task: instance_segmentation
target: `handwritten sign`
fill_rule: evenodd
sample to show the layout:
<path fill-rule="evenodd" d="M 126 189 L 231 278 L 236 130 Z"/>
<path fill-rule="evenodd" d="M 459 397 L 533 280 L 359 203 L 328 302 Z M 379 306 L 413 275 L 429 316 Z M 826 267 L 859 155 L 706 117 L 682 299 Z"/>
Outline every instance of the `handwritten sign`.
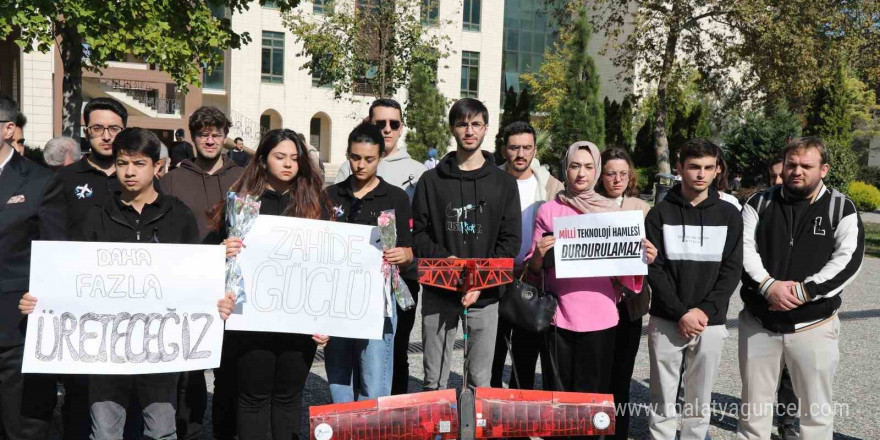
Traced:
<path fill-rule="evenodd" d="M 554 235 L 556 242 L 554 249 L 556 278 L 575 278 L 632 275 L 647 275 L 647 266 L 643 260 L 642 238 L 644 237 L 644 219 L 641 211 L 622 211 L 562 217 L 554 219 Z"/>
<path fill-rule="evenodd" d="M 220 246 L 157 244 L 33 241 L 30 277 L 31 294 L 38 298 L 37 308 L 28 319 L 22 373 L 96 374 L 145 374 L 207 369 L 219 367 L 224 327 L 216 305 L 224 290 L 224 249 Z"/>
<path fill-rule="evenodd" d="M 238 257 L 245 285 L 246 301 L 239 305 L 227 322 L 227 329 L 235 330 L 314 334 L 367 339 L 381 339 L 384 325 L 384 303 L 381 247 L 378 242 L 378 228 L 366 226 L 280 216 L 260 215 L 244 240 L 246 246 Z"/>

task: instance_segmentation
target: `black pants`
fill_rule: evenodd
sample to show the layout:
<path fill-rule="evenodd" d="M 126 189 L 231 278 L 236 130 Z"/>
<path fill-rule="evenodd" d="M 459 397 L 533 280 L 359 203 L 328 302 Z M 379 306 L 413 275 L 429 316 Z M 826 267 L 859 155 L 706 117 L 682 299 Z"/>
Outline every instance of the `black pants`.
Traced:
<path fill-rule="evenodd" d="M 419 292 L 420 286 L 416 280 L 404 280 L 415 302 L 415 306 L 408 311 L 403 311 L 398 306 L 397 313 L 397 323 L 396 332 L 394 337 L 393 360 L 392 395 L 406 394 L 408 392 L 409 378 L 409 366 L 408 351 L 411 333 L 415 323 L 419 298 Z"/>
<path fill-rule="evenodd" d="M 238 389 L 237 376 L 238 358 L 240 349 L 238 339 L 247 332 L 226 331 L 224 337 L 220 367 L 213 370 L 214 380 L 214 391 L 212 401 L 212 437 L 216 440 L 233 440 L 237 433 L 237 411 Z"/>
<path fill-rule="evenodd" d="M 552 376 L 558 377 L 558 382 L 549 378 L 545 379 L 545 383 L 553 383 L 553 389 L 559 391 L 597 393 L 611 393 L 611 384 L 616 328 L 587 332 L 575 332 L 552 326 L 547 335 L 548 340 L 546 349 L 549 355 L 555 357 L 558 370 Z"/>
<path fill-rule="evenodd" d="M 780 425 L 791 425 L 795 424 L 798 418 L 798 399 L 794 392 L 793 387 L 788 369 L 784 367 L 781 375 L 777 398 L 778 402 L 777 413 Z"/>
<path fill-rule="evenodd" d="M 491 369 L 491 375 L 490 384 L 492 388 L 503 388 L 503 375 L 508 349 L 506 340 L 511 337 L 513 326 L 499 316 L 495 344 L 495 348 L 493 361 Z"/>
<path fill-rule="evenodd" d="M 612 387 L 615 403 L 620 408 L 628 408 L 627 404 L 630 400 L 630 388 L 635 362 L 641 339 L 642 319 L 631 320 L 625 303 L 621 301 L 618 305 L 619 322 L 615 329 L 615 346 L 612 370 Z M 616 429 L 613 438 L 622 439 L 627 439 L 630 425 L 630 411 L 626 410 L 616 414 Z"/>
<path fill-rule="evenodd" d="M 275 440 L 299 440 L 303 393 L 317 347 L 309 335 L 255 332 L 241 332 L 247 335 L 239 335 L 240 353 L 237 372 L 238 379 L 237 426 L 240 440 L 267 439 L 267 429 Z"/>
<path fill-rule="evenodd" d="M 23 344 L 9 347 L 0 347 L 0 431 L 7 440 L 19 440 L 48 439 L 51 421 L 57 398 L 54 375 L 34 374 L 22 374 L 21 370 L 24 351 Z"/>
<path fill-rule="evenodd" d="M 204 418 L 207 407 L 207 390 L 204 370 L 199 370 L 180 373 L 177 390 L 177 406 L 176 415 L 177 435 L 179 440 L 198 440 L 202 438 Z"/>
<path fill-rule="evenodd" d="M 88 375 L 58 375 L 56 380 L 63 385 L 65 393 L 62 408 L 63 440 L 77 440 L 88 439 L 90 434 L 90 425 L 89 404 L 88 385 L 89 387 Z"/>
<path fill-rule="evenodd" d="M 532 332 L 514 327 L 512 331 L 511 340 L 511 356 L 516 374 L 511 376 L 510 387 L 527 390 L 535 389 L 536 367 L 539 354 L 545 352 L 546 334 Z M 548 356 L 541 355 L 542 372 L 552 373 L 552 366 L 549 362 Z M 544 383 L 547 384 L 550 380 L 550 376 L 545 376 Z"/>

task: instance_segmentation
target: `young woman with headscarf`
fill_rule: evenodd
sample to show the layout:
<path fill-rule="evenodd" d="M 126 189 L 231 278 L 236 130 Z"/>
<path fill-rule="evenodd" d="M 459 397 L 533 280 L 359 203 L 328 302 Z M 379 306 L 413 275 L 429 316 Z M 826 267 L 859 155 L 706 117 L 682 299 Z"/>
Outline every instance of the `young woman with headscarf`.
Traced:
<path fill-rule="evenodd" d="M 643 276 L 602 277 L 557 279 L 553 268 L 544 268 L 544 257 L 554 245 L 553 222 L 555 218 L 584 214 L 620 211 L 616 202 L 595 192 L 594 188 L 601 173 L 601 161 L 599 149 L 592 142 L 580 141 L 570 146 L 564 158 L 565 190 L 539 208 L 536 217 L 532 248 L 527 257 L 530 271 L 536 276 L 544 272 L 547 289 L 558 296 L 558 304 L 554 327 L 548 331 L 546 355 L 555 360 L 556 372 L 544 371 L 544 387 L 561 391 L 607 393 L 612 391 L 611 386 L 615 331 L 619 316 L 617 306 L 620 289 L 615 287 L 618 283 L 637 293 L 642 289 Z M 645 259 L 649 265 L 656 255 L 657 249 L 644 239 Z M 584 274 L 591 270 L 585 263 Z"/>

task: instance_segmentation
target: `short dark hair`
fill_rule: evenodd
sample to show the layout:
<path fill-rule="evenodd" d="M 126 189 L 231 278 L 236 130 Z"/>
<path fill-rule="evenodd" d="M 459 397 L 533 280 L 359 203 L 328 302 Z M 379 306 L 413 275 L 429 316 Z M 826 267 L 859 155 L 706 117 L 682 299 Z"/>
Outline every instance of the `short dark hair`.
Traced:
<path fill-rule="evenodd" d="M 679 163 L 683 165 L 687 159 L 692 158 L 712 157 L 717 159 L 719 156 L 720 148 L 709 140 L 702 138 L 697 138 L 686 142 L 679 152 Z"/>
<path fill-rule="evenodd" d="M 16 118 L 15 123 L 18 128 L 22 129 L 26 126 L 27 122 L 27 118 L 25 114 L 20 112 L 19 112 Z"/>
<path fill-rule="evenodd" d="M 142 154 L 148 157 L 155 163 L 160 160 L 161 146 L 161 142 L 157 136 L 151 131 L 146 129 L 134 127 L 122 130 L 114 139 L 112 146 L 112 150 L 114 158 L 118 157 L 121 151 L 129 155 L 136 153 Z"/>
<path fill-rule="evenodd" d="M 776 154 L 769 160 L 767 164 L 767 168 L 768 170 L 777 164 L 785 162 L 784 161 L 784 155 L 782 154 Z"/>
<path fill-rule="evenodd" d="M 373 110 L 377 107 L 385 107 L 397 109 L 401 114 L 402 118 L 402 108 L 400 104 L 396 100 L 388 98 L 381 98 L 373 101 L 369 109 L 368 116 L 371 120 L 373 116 Z"/>
<path fill-rule="evenodd" d="M 127 124 L 128 113 L 124 106 L 118 101 L 112 98 L 100 97 L 89 100 L 83 111 L 83 118 L 87 127 L 89 124 L 91 112 L 98 110 L 107 110 L 113 112 L 121 118 L 124 128 Z"/>
<path fill-rule="evenodd" d="M 452 127 L 458 122 L 477 115 L 481 115 L 483 117 L 484 123 L 489 124 L 489 112 L 485 105 L 479 100 L 472 98 L 461 98 L 451 107 L 449 114 L 449 126 Z"/>
<path fill-rule="evenodd" d="M 817 149 L 819 151 L 821 158 L 821 165 L 824 165 L 828 163 L 828 157 L 826 148 L 819 137 L 807 136 L 794 139 L 785 147 L 782 154 L 783 160 L 793 153 L 799 153 L 805 150 L 813 148 Z"/>
<path fill-rule="evenodd" d="M 380 129 L 371 124 L 362 123 L 353 129 L 348 138 L 347 154 L 350 154 L 353 143 L 368 143 L 378 145 L 379 149 L 379 158 L 383 156 L 385 151 L 384 138 Z"/>
<path fill-rule="evenodd" d="M 234 143 L 237 143 L 238 141 L 242 141 L 243 143 L 243 139 L 241 137 L 237 137 L 234 139 Z"/>
<path fill-rule="evenodd" d="M 15 121 L 19 114 L 17 102 L 13 98 L 8 95 L 4 93 L 0 93 L 0 121 L 4 121 L 15 122 Z"/>
<path fill-rule="evenodd" d="M 185 136 L 185 130 L 181 128 L 179 128 L 175 130 L 175 137 L 180 138 L 184 138 Z"/>
<path fill-rule="evenodd" d="M 506 146 L 510 137 L 515 135 L 524 134 L 531 134 L 535 143 L 536 141 L 536 133 L 534 129 L 528 122 L 522 121 L 515 121 L 505 127 L 502 134 L 504 146 Z"/>
<path fill-rule="evenodd" d="M 217 108 L 212 106 L 202 106 L 193 112 L 188 121 L 190 133 L 194 136 L 205 128 L 212 127 L 216 128 L 222 131 L 224 135 L 228 135 L 231 124 L 229 120 L 223 112 Z"/>

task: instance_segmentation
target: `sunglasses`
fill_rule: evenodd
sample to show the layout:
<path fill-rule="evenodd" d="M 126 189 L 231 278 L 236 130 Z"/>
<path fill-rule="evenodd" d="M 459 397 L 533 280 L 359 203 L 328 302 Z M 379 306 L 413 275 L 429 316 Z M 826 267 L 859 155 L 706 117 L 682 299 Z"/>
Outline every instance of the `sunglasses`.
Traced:
<path fill-rule="evenodd" d="M 373 122 L 374 126 L 380 130 L 386 128 L 386 126 L 390 125 L 391 130 L 397 131 L 396 130 L 400 129 L 401 125 L 401 121 L 397 120 L 377 120 Z"/>

